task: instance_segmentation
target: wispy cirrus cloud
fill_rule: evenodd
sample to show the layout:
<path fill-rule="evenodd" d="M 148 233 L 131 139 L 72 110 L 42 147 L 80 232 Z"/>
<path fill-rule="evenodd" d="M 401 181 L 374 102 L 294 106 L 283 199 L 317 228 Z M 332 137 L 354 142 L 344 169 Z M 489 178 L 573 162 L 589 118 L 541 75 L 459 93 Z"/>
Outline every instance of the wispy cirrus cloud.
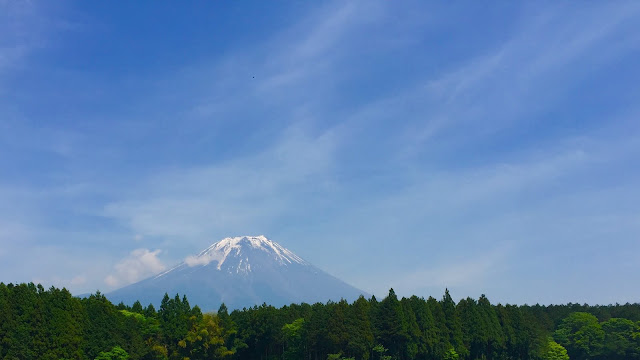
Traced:
<path fill-rule="evenodd" d="M 335 135 L 329 132 L 316 136 L 309 136 L 304 129 L 297 127 L 289 130 L 279 142 L 257 154 L 223 164 L 168 171 L 159 176 L 148 178 L 143 190 L 137 189 L 128 197 L 129 201 L 119 201 L 108 204 L 104 214 L 126 223 L 136 234 L 201 242 L 214 234 L 224 234 L 249 231 L 246 227 L 255 227 L 255 231 L 268 226 L 289 211 L 294 211 L 298 198 L 311 190 L 321 192 L 331 185 L 330 172 L 333 165 L 335 146 Z"/>
<path fill-rule="evenodd" d="M 100 282 L 111 272 L 110 286 L 127 283 L 153 266 L 124 265 L 114 272 L 112 264 L 125 264 L 120 253 L 135 248 L 163 249 L 162 253 L 129 254 L 133 265 L 142 255 L 172 263 L 220 238 L 245 233 L 265 233 L 321 267 L 373 293 L 385 293 L 378 281 L 384 274 L 401 294 L 455 286 L 462 292 L 489 288 L 505 299 L 512 295 L 493 285 L 498 280 L 519 288 L 513 273 L 537 283 L 529 274 L 544 274 L 547 269 L 576 271 L 572 281 L 579 282 L 580 264 L 562 264 L 559 253 L 570 251 L 570 239 L 587 243 L 583 248 L 595 248 L 594 232 L 630 250 L 637 207 L 629 201 L 637 192 L 632 184 L 639 174 L 631 164 L 639 150 L 633 100 L 636 68 L 631 62 L 638 47 L 638 7 L 635 3 L 563 4 L 529 4 L 495 8 L 500 16 L 469 10 L 472 5 L 448 8 L 420 3 L 354 2 L 316 3 L 261 35 L 258 41 L 236 45 L 160 67 L 158 72 L 134 67 L 126 72 L 107 63 L 104 74 L 75 69 L 46 81 L 61 87 L 74 111 L 41 115 L 22 123 L 28 111 L 12 111 L 14 122 L 0 122 L 0 167 L 8 171 L 36 156 L 47 161 L 19 179 L 29 181 L 21 193 L 5 176 L 6 192 L 0 187 L 0 203 L 21 205 L 15 208 L 0 205 L 0 242 L 13 236 L 34 245 L 59 241 L 101 250 L 101 273 L 87 275 L 87 283 Z M 568 298 L 569 288 L 549 283 L 558 298 Z M 60 279 L 72 279 L 78 271 L 67 271 Z M 50 114 L 65 119 L 53 125 Z M 558 245 L 556 254 L 544 249 Z M 121 65 L 135 63 L 120 57 Z"/>
<path fill-rule="evenodd" d="M 517 123 L 529 127 L 533 118 L 558 106 L 559 101 L 575 92 L 574 84 L 591 76 L 589 66 L 603 67 L 633 51 L 635 44 L 626 41 L 605 56 L 594 56 L 630 27 L 629 20 L 637 10 L 634 5 L 627 8 L 605 6 L 580 9 L 570 21 L 564 21 L 563 9 L 541 8 L 535 17 L 527 17 L 507 40 L 439 72 L 421 71 L 397 92 L 382 93 L 361 104 L 342 108 L 326 94 L 353 79 L 339 70 L 346 64 L 339 54 L 359 40 L 362 26 L 386 21 L 382 11 L 368 18 L 348 3 L 307 27 L 313 30 L 285 32 L 286 45 L 274 41 L 266 47 L 273 54 L 266 63 L 258 63 L 264 47 L 233 66 L 223 59 L 223 84 L 234 84 L 228 94 L 216 87 L 200 92 L 197 114 L 203 118 L 245 113 L 244 104 L 251 103 L 262 109 L 272 107 L 282 123 L 274 135 L 296 123 L 306 123 L 306 135 L 280 135 L 232 163 L 218 162 L 203 166 L 183 167 L 148 179 L 135 200 L 115 201 L 106 206 L 106 214 L 122 221 L 137 232 L 154 236 L 192 238 L 194 244 L 214 233 L 221 237 L 241 232 L 275 232 L 293 239 L 303 231 L 279 229 L 281 219 L 290 218 L 294 209 L 305 209 L 310 200 L 328 228 L 299 242 L 310 260 L 328 243 L 352 251 L 347 238 L 363 237 L 378 246 L 383 257 L 400 256 L 383 238 L 390 236 L 410 236 L 410 232 L 428 226 L 426 243 L 413 242 L 417 254 L 429 248 L 427 243 L 441 242 L 426 259 L 435 261 L 435 256 L 446 256 L 458 246 L 474 249 L 493 243 L 515 243 L 509 254 L 517 254 L 536 238 L 522 236 L 517 227 L 527 228 L 551 209 L 543 205 L 551 196 L 565 196 L 583 175 L 599 171 L 597 158 L 614 158 L 611 153 L 573 140 L 600 136 L 601 129 L 537 136 L 545 141 L 542 149 L 534 143 L 511 147 L 504 152 L 490 154 L 481 148 L 510 136 Z M 434 264 L 444 279 L 455 279 L 455 284 L 469 284 L 475 263 L 463 257 L 450 264 Z M 345 251 L 340 265 L 326 263 L 342 278 L 354 279 L 349 267 L 351 252 Z M 510 267 L 509 256 L 487 257 L 480 267 L 486 269 Z M 400 266 L 396 277 L 438 272 L 419 267 L 411 269 Z M 246 86 L 236 76 L 245 67 L 260 77 Z M 371 281 L 356 279 L 367 290 L 375 292 Z M 423 286 L 442 285 L 429 278 Z M 323 211 L 332 211 L 341 218 L 329 217 Z M 419 290 L 419 282 L 405 291 Z M 560 217 L 567 208 L 554 210 Z M 479 146 L 478 150 L 469 152 L 468 147 Z M 473 233 L 487 231 L 480 238 Z M 338 115 L 339 121 L 325 120 Z M 398 264 L 397 257 L 388 263 Z"/>

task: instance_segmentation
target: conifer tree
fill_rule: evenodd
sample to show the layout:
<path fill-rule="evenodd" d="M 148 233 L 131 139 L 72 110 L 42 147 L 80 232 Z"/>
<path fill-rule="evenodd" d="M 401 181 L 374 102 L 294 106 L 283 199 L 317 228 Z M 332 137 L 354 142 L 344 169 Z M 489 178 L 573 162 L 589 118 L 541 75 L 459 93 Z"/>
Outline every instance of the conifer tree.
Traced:
<path fill-rule="evenodd" d="M 457 354 L 463 357 L 468 356 L 468 350 L 463 344 L 461 323 L 455 309 L 456 305 L 449 293 L 447 288 L 441 302 L 442 309 L 445 317 L 446 326 L 448 330 L 449 343 L 456 350 Z"/>
<path fill-rule="evenodd" d="M 482 353 L 488 358 L 498 358 L 500 353 L 504 350 L 505 340 L 501 325 L 496 312 L 487 297 L 483 293 L 478 300 L 478 311 L 482 320 L 483 327 L 486 332 L 484 336 L 485 342 L 485 347 Z"/>
<path fill-rule="evenodd" d="M 417 322 L 416 316 L 410 303 L 409 299 L 403 297 L 400 301 L 406 325 L 407 338 L 403 349 L 402 350 L 402 358 L 407 359 L 415 359 L 420 350 L 425 350 L 420 348 L 420 345 L 422 345 L 423 337 Z"/>
<path fill-rule="evenodd" d="M 347 325 L 347 318 L 348 304 L 344 299 L 337 303 L 330 302 L 327 306 L 329 315 L 327 325 L 327 338 L 329 342 L 328 346 L 331 353 L 338 353 L 345 350 L 349 339 L 349 335 Z"/>
<path fill-rule="evenodd" d="M 362 295 L 350 306 L 347 316 L 347 333 L 349 334 L 346 352 L 358 359 L 362 359 L 366 360 L 370 358 L 370 351 L 374 344 L 374 336 L 372 330 L 370 315 L 370 304 Z"/>
<path fill-rule="evenodd" d="M 135 301 L 131 308 L 131 311 L 137 313 L 142 314 L 143 312 L 143 308 L 140 302 L 141 301 Z"/>
<path fill-rule="evenodd" d="M 157 315 L 156 310 L 152 303 L 150 303 L 144 310 L 143 314 L 147 317 L 156 317 Z"/>
<path fill-rule="evenodd" d="M 427 305 L 434 319 L 436 339 L 433 354 L 433 358 L 440 359 L 444 358 L 445 355 L 449 349 L 453 347 L 449 339 L 449 330 L 447 327 L 445 315 L 441 303 L 432 297 L 429 297 L 427 301 Z"/>
<path fill-rule="evenodd" d="M 419 298 L 415 295 L 409 298 L 409 303 L 413 310 L 420 333 L 420 340 L 418 343 L 418 352 L 416 357 L 422 359 L 431 358 L 435 358 L 435 348 L 438 341 L 438 330 L 428 305 L 424 298 Z"/>
<path fill-rule="evenodd" d="M 401 358 L 406 343 L 409 338 L 407 331 L 407 326 L 402 307 L 393 289 L 390 289 L 388 295 L 379 305 L 377 311 L 377 318 L 375 324 L 377 329 L 376 336 L 376 341 L 389 350 L 389 354 L 398 358 Z"/>

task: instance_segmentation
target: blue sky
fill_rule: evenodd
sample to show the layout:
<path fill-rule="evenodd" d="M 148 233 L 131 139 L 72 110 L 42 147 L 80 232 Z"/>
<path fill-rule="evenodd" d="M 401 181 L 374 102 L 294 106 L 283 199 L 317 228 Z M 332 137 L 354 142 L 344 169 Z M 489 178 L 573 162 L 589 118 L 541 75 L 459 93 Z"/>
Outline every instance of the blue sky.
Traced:
<path fill-rule="evenodd" d="M 486 294 L 493 302 L 532 303 L 588 302 L 593 304 L 640 301 L 640 165 L 640 3 L 634 1 L 566 2 L 449 3 L 416 1 L 236 2 L 134 2 L 0 1 L 0 282 L 34 281 L 68 288 L 76 293 L 113 289 L 166 268 L 227 236 L 264 234 L 326 271 L 366 291 L 382 297 L 391 286 L 401 295 L 441 296 L 446 286 L 456 298 Z"/>

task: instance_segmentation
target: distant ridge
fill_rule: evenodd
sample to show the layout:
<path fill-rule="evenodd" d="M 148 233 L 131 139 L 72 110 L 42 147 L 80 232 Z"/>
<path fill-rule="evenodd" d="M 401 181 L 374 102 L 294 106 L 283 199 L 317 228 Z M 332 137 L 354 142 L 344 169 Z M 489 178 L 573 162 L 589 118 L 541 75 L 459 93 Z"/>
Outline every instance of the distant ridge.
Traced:
<path fill-rule="evenodd" d="M 332 276 L 312 265 L 291 251 L 262 235 L 252 236 L 229 237 L 213 244 L 197 255 L 188 257 L 183 262 L 168 270 L 141 281 L 111 292 L 105 295 L 114 303 L 123 302 L 130 305 L 138 299 L 144 305 L 152 303 L 157 307 L 166 292 L 172 296 L 177 293 L 186 295 L 192 305 L 198 305 L 205 311 L 216 310 L 223 302 L 231 309 L 239 309 L 265 303 L 276 306 L 280 306 L 303 302 L 311 303 L 342 299 L 355 300 L 359 296 L 368 294 Z"/>

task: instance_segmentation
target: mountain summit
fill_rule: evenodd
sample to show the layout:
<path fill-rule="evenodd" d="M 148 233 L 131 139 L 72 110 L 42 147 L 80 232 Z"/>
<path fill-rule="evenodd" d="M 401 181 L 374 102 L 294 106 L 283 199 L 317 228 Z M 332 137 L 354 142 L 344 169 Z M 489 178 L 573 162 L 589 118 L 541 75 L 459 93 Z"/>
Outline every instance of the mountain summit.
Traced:
<path fill-rule="evenodd" d="M 294 264 L 307 265 L 305 261 L 287 249 L 261 235 L 259 236 L 247 236 L 230 238 L 226 238 L 214 244 L 196 256 L 188 257 L 185 261 L 186 266 L 209 265 L 212 261 L 217 264 L 216 268 L 227 272 L 246 273 L 251 272 L 251 265 L 249 261 L 250 256 L 252 260 L 261 259 L 270 260 L 281 266 L 286 266 L 289 264 Z"/>
<path fill-rule="evenodd" d="M 138 300 L 144 305 L 151 303 L 157 306 L 166 292 L 173 296 L 177 293 L 186 294 L 192 306 L 196 304 L 206 311 L 215 310 L 224 302 L 231 310 L 265 303 L 276 306 L 303 302 L 312 303 L 343 299 L 352 300 L 365 293 L 353 287 L 317 268 L 281 245 L 261 235 L 226 238 L 212 245 L 195 256 L 189 256 L 181 263 L 169 270 L 149 278 L 114 291 L 105 295 L 114 303 L 122 302 L 130 304 Z"/>

